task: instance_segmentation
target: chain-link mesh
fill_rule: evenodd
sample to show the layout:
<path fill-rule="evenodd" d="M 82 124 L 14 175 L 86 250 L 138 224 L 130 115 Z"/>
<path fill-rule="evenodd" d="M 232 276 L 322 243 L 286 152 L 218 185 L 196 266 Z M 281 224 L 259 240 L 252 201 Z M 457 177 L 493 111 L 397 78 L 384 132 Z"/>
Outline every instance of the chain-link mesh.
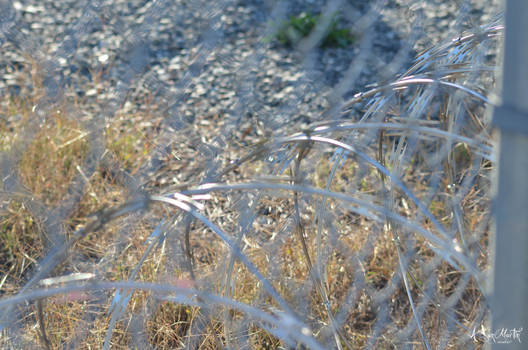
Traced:
<path fill-rule="evenodd" d="M 492 1 L 198 1 L 0 1 L 1 180 L 0 271 L 1 348 L 173 348 L 454 349 L 483 347 L 489 317 L 488 286 L 490 225 L 490 174 L 495 163 L 486 108 L 490 103 L 503 29 L 498 4 Z"/>

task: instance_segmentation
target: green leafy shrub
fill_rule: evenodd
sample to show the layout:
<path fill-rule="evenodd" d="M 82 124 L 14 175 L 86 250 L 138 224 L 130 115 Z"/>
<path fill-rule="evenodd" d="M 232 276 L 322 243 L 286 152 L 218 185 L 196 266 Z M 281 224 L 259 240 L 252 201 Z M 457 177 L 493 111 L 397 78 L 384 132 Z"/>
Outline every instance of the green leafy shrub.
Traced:
<path fill-rule="evenodd" d="M 310 35 L 313 30 L 322 18 L 322 15 L 311 15 L 313 14 L 303 12 L 297 16 L 291 16 L 289 20 L 283 23 L 276 36 L 280 43 L 284 45 L 291 46 L 295 44 L 301 39 Z M 345 47 L 354 42 L 355 38 L 348 28 L 338 28 L 338 21 L 334 15 L 325 37 L 321 42 L 321 47 Z"/>

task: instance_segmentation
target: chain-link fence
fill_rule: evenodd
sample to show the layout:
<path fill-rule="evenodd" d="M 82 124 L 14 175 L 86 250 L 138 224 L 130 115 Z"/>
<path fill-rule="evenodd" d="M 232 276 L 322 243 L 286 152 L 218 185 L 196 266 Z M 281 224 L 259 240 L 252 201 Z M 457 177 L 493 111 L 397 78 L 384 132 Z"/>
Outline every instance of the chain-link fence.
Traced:
<path fill-rule="evenodd" d="M 496 163 L 487 108 L 494 88 L 503 29 L 500 4 L 492 1 L 207 1 L 0 1 L 1 180 L 0 271 L 0 344 L 2 348 L 191 348 L 438 349 L 483 348 L 490 340 L 489 272 L 491 175 Z"/>

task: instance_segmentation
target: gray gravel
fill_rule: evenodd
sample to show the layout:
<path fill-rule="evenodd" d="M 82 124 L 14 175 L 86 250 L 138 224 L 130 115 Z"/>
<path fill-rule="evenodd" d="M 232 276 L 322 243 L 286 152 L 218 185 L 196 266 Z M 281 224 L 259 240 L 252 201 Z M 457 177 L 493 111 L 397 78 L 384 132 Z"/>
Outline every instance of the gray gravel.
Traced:
<path fill-rule="evenodd" d="M 258 97 L 269 107 L 281 106 L 296 81 L 306 79 L 319 91 L 336 85 L 352 61 L 360 55 L 360 42 L 345 49 L 319 49 L 304 57 L 299 57 L 293 50 L 282 47 L 275 42 L 265 43 L 261 41 L 273 8 L 285 11 L 276 11 L 280 19 L 302 11 L 317 13 L 324 9 L 325 1 L 288 1 L 274 5 L 272 1 L 220 1 L 212 3 L 205 1 L 159 1 L 155 3 L 144 1 L 81 2 L 77 1 L 11 1 L 1 0 L 0 8 L 0 40 L 2 53 L 0 60 L 0 90 L 2 94 L 30 91 L 33 84 L 16 71 L 31 64 L 33 58 L 48 74 L 48 90 L 52 96 L 60 90 L 70 88 L 81 97 L 94 97 L 97 93 L 92 72 L 103 71 L 102 80 L 111 82 L 106 95 L 119 94 L 119 82 L 134 90 L 153 90 L 159 87 L 168 95 L 181 92 L 182 87 L 191 98 L 225 109 L 235 102 L 234 96 L 242 80 L 253 71 Z M 351 1 L 336 1 L 342 24 L 369 37 L 367 60 L 363 64 L 361 77 L 348 85 L 350 91 L 361 90 L 366 83 L 375 83 L 379 77 L 376 70 L 392 61 L 399 50 L 408 46 L 410 50 L 401 62 L 403 68 L 409 65 L 418 48 L 424 48 L 445 39 L 459 31 L 487 21 L 497 11 L 496 0 L 473 1 L 458 5 L 459 1 L 418 1 L 403 0 L 381 1 L 379 15 L 363 32 L 364 16 L 375 2 Z M 199 107 L 194 114 L 199 114 L 203 111 Z M 199 58 L 193 57 L 200 50 Z M 312 100 L 316 96 L 305 96 Z"/>
<path fill-rule="evenodd" d="M 31 96 L 35 87 L 42 86 L 45 90 L 33 100 L 35 124 L 44 122 L 51 108 L 67 109 L 67 115 L 99 127 L 118 116 L 122 118 L 141 110 L 163 117 L 163 122 L 154 133 L 158 146 L 139 177 L 140 183 L 178 183 L 192 176 L 180 173 L 169 179 L 165 176 L 181 166 L 167 161 L 173 159 L 175 147 L 200 149 L 207 160 L 191 162 L 188 167 L 207 173 L 216 169 L 209 162 L 221 155 L 225 162 L 238 156 L 228 154 L 226 145 L 248 146 L 264 137 L 295 132 L 311 123 L 330 118 L 339 118 L 339 104 L 374 83 L 390 80 L 410 67 L 413 59 L 421 50 L 458 35 L 464 30 L 489 21 L 498 11 L 497 0 L 453 1 L 380 0 L 376 1 L 341 0 L 323 1 L 242 1 L 170 0 L 150 1 L 128 0 L 102 1 L 0 0 L 0 94 Z M 273 30 L 286 19 L 301 12 L 338 14 L 340 28 L 349 28 L 358 40 L 346 48 L 305 48 L 301 44 L 293 50 L 273 40 Z M 363 107 L 359 105 L 345 117 L 358 118 Z M 7 124 L 20 115 L 1 116 Z M 184 136 L 186 144 L 178 144 L 180 139 L 174 135 Z"/>
<path fill-rule="evenodd" d="M 498 11 L 497 0 L 467 1 L 425 1 L 403 0 L 371 1 L 215 1 L 94 1 L 89 2 L 34 0 L 20 1 L 0 0 L 0 94 L 30 94 L 36 82 L 46 89 L 37 109 L 44 110 L 62 98 L 83 100 L 85 108 L 80 114 L 101 114 L 110 119 L 118 112 L 132 112 L 142 108 L 140 101 L 143 96 L 153 96 L 156 108 L 167 117 L 167 124 L 177 129 L 201 120 L 221 119 L 224 123 L 224 133 L 229 136 L 249 120 L 273 131 L 287 131 L 286 125 L 300 125 L 329 117 L 324 112 L 337 103 L 366 88 L 368 84 L 390 79 L 410 66 L 418 51 L 456 35 L 464 30 L 489 21 Z M 358 41 L 346 48 L 316 48 L 306 51 L 287 48 L 272 39 L 270 23 L 277 23 L 302 11 L 316 13 L 323 11 L 339 13 L 341 27 L 349 28 L 357 35 Z M 40 73 L 40 82 L 32 78 L 31 71 Z"/>

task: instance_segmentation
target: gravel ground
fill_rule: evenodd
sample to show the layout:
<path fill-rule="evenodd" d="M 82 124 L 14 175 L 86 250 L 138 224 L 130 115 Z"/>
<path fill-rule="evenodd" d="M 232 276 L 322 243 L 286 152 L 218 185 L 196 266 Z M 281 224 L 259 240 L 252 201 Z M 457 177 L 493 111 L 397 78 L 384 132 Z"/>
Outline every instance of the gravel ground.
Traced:
<path fill-rule="evenodd" d="M 101 1 L 83 2 L 66 0 L 60 1 L 2 1 L 0 7 L 0 40 L 2 52 L 0 60 L 0 92 L 18 93 L 32 87 L 32 82 L 24 79 L 16 72 L 34 60 L 46 72 L 44 84 L 52 98 L 60 93 L 61 87 L 70 87 L 80 97 L 110 99 L 125 89 L 146 90 L 168 98 L 184 94 L 187 105 L 199 104 L 191 114 L 198 115 L 212 108 L 229 110 L 250 78 L 257 101 L 269 107 L 283 106 L 294 88 L 305 83 L 311 85 L 314 92 L 303 95 L 305 100 L 317 101 L 321 91 L 336 85 L 354 60 L 366 56 L 361 65 L 359 77 L 348 83 L 345 92 L 361 91 L 366 84 L 376 82 L 382 68 L 393 61 L 399 50 L 407 48 L 397 73 L 410 64 L 418 49 L 428 47 L 475 25 L 486 23 L 497 10 L 497 0 L 487 0 L 466 2 L 433 0 L 425 1 L 400 0 L 380 1 L 376 16 L 368 21 L 366 15 L 376 2 L 350 1 L 287 1 L 274 5 L 272 1 L 218 1 L 213 3 L 204 1 Z M 302 11 L 318 13 L 326 7 L 328 13 L 333 9 L 341 14 L 341 24 L 359 33 L 359 37 L 369 39 L 346 48 L 316 49 L 303 56 L 274 42 L 267 43 L 262 40 L 270 18 L 283 18 Z M 94 73 L 103 70 L 101 81 L 110 83 L 104 94 L 98 93 Z"/>
<path fill-rule="evenodd" d="M 412 0 L 358 1 L 219 1 L 185 0 L 163 1 L 52 1 L 44 0 L 12 1 L 0 0 L 0 94 L 28 94 L 38 85 L 46 88 L 35 109 L 39 117 L 44 119 L 47 109 L 62 98 L 83 102 L 82 110 L 69 111 L 80 116 L 99 115 L 111 120 L 117 113 L 132 113 L 143 108 L 146 95 L 151 103 L 148 107 L 162 115 L 169 136 L 173 130 L 181 130 L 191 125 L 216 126 L 210 130 L 223 136 L 216 144 L 219 148 L 233 137 L 239 140 L 249 125 L 258 125 L 253 140 L 271 133 L 284 133 L 328 117 L 327 112 L 341 101 L 366 88 L 368 84 L 390 79 L 407 68 L 420 50 L 457 35 L 463 30 L 489 21 L 498 10 L 497 0 L 467 1 L 416 1 Z M 323 48 L 291 50 L 272 39 L 272 25 L 302 11 L 311 12 L 339 13 L 340 26 L 350 28 L 357 38 L 355 43 L 345 48 Z"/>

